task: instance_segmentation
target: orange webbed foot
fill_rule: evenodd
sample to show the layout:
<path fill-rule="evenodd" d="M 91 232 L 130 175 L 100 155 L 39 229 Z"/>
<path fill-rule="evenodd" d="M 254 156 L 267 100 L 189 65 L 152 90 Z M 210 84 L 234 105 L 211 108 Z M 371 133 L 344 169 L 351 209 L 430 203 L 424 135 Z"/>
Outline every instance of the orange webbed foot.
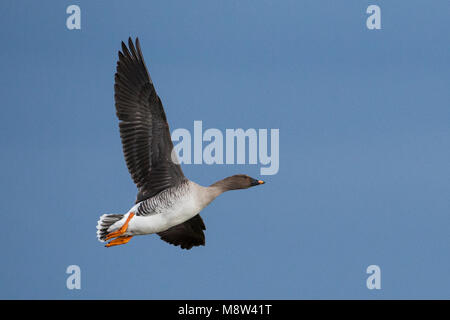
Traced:
<path fill-rule="evenodd" d="M 132 236 L 122 236 L 124 237 L 119 237 L 111 241 L 105 245 L 105 247 L 109 247 L 114 246 L 125 244 L 129 242 L 131 240 Z"/>
<path fill-rule="evenodd" d="M 106 236 L 105 240 L 109 240 L 113 238 L 119 237 L 124 234 L 127 230 L 129 222 L 134 215 L 134 213 L 130 213 L 122 227 L 120 228 L 116 231 L 110 233 Z"/>

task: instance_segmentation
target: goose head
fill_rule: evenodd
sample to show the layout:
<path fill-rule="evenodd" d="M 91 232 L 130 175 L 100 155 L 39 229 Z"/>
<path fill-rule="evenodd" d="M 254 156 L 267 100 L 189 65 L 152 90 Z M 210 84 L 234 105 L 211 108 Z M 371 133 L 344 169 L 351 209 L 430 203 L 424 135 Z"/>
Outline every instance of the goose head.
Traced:
<path fill-rule="evenodd" d="M 255 179 L 247 175 L 243 174 L 238 174 L 226 178 L 219 181 L 214 184 L 213 186 L 217 186 L 224 189 L 224 191 L 232 190 L 245 189 L 255 186 L 260 185 L 265 183 L 264 181 Z"/>

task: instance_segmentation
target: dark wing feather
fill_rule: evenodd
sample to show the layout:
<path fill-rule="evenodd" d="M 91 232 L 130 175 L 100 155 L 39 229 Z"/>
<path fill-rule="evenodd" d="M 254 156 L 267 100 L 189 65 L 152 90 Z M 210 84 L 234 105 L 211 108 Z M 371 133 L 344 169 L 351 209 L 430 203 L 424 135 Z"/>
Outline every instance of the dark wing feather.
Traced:
<path fill-rule="evenodd" d="M 145 64 L 138 38 L 135 47 L 130 37 L 127 46 L 122 42 L 122 52 L 119 51 L 119 59 L 117 65 L 117 71 L 115 75 L 115 102 L 117 115 L 119 119 L 120 134 L 126 163 L 133 180 L 139 189 L 136 203 L 149 198 L 165 189 L 177 185 L 184 177 L 180 165 L 173 162 L 171 156 L 173 145 L 165 113 L 161 101 L 156 92 Z"/>
<path fill-rule="evenodd" d="M 203 230 L 207 229 L 200 215 L 198 214 L 186 222 L 179 225 L 173 227 L 165 231 L 158 233 L 161 239 L 167 242 L 176 246 L 181 246 L 182 249 L 186 249 L 188 250 L 195 246 L 205 245 L 205 236 Z"/>

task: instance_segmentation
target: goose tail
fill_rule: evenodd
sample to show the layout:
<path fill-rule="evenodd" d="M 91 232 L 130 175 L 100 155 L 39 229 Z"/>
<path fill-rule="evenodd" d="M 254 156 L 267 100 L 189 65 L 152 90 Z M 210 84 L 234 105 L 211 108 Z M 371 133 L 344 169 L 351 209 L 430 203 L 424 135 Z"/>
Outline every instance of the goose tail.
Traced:
<path fill-rule="evenodd" d="M 124 215 L 122 214 L 103 214 L 99 219 L 97 223 L 97 238 L 100 242 L 104 242 L 106 241 L 106 237 L 109 232 L 108 230 L 110 226 L 111 226 L 118 221 L 122 219 Z"/>

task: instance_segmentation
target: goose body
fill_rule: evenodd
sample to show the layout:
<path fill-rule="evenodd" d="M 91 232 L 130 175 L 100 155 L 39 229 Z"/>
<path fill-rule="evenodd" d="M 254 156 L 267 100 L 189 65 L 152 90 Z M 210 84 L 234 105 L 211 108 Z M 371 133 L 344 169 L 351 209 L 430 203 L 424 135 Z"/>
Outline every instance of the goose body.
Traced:
<path fill-rule="evenodd" d="M 129 236 L 142 235 L 162 232 L 174 226 L 181 224 L 197 215 L 209 202 L 205 199 L 204 194 L 205 188 L 187 179 L 184 183 L 172 188 L 163 191 L 157 195 L 141 202 L 132 207 L 123 218 L 112 225 L 108 228 L 108 232 L 112 232 L 122 227 L 131 212 L 136 212 L 135 217 L 129 221 L 127 231 L 123 234 Z"/>
<path fill-rule="evenodd" d="M 264 183 L 263 181 L 254 179 L 242 174 L 228 177 L 206 187 L 200 185 L 186 178 L 173 154 L 173 146 L 165 113 L 161 101 L 156 92 L 145 64 L 138 38 L 135 46 L 130 38 L 127 47 L 122 41 L 122 50 L 119 54 L 114 88 L 115 92 L 116 112 L 119 119 L 119 126 L 125 159 L 130 174 L 138 189 L 136 204 L 126 214 L 103 214 L 97 222 L 97 237 L 101 242 L 110 241 L 105 245 L 108 247 L 127 243 L 134 235 L 158 234 L 162 240 L 185 249 L 205 244 L 205 226 L 199 212 L 218 196 L 224 192 L 231 190 L 244 189 Z"/>

